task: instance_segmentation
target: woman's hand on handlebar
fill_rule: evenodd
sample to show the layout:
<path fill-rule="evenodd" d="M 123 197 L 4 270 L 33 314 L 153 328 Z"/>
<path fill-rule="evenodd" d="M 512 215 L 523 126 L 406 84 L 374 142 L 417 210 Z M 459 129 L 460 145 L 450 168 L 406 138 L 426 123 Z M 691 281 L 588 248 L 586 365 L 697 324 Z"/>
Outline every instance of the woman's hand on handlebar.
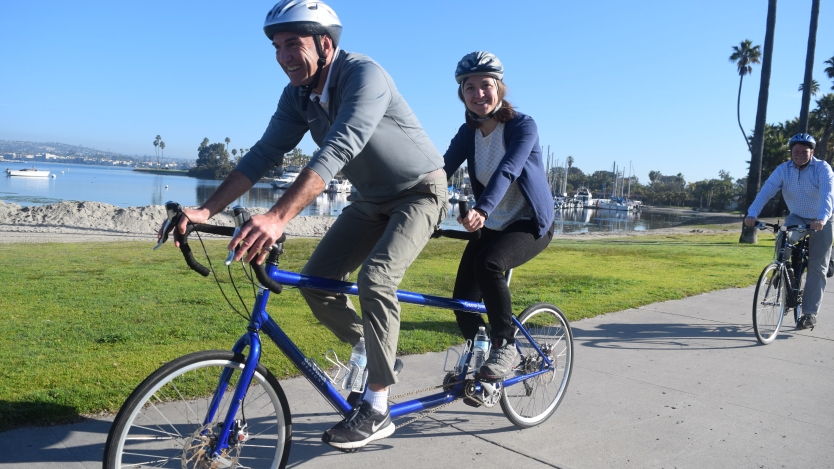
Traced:
<path fill-rule="evenodd" d="M 479 210 L 471 209 L 463 217 L 459 216 L 457 217 L 457 221 L 462 224 L 467 231 L 472 232 L 476 231 L 480 229 L 484 226 L 485 218 Z"/>
<path fill-rule="evenodd" d="M 236 249 L 234 260 L 237 261 L 243 259 L 246 252 L 245 261 L 248 262 L 257 257 L 257 263 L 261 265 L 269 253 L 268 249 L 283 235 L 284 224 L 279 219 L 277 215 L 268 212 L 262 215 L 253 215 L 250 221 L 241 227 L 237 235 L 233 237 L 228 246 L 229 250 Z"/>

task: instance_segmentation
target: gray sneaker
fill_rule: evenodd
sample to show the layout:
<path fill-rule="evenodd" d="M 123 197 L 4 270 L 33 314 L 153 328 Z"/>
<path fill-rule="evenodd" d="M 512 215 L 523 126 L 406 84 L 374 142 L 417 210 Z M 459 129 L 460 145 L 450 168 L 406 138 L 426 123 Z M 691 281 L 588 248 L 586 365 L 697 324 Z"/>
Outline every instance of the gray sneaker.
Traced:
<path fill-rule="evenodd" d="M 508 375 L 512 370 L 517 354 L 515 343 L 508 343 L 504 338 L 500 342 L 494 341 L 488 358 L 479 370 L 478 374 L 480 379 L 489 380 L 499 380 Z"/>
<path fill-rule="evenodd" d="M 803 330 L 808 329 L 813 330 L 815 326 L 816 322 L 816 315 L 814 314 L 804 313 L 801 317 L 798 322 L 796 328 L 799 330 Z"/>

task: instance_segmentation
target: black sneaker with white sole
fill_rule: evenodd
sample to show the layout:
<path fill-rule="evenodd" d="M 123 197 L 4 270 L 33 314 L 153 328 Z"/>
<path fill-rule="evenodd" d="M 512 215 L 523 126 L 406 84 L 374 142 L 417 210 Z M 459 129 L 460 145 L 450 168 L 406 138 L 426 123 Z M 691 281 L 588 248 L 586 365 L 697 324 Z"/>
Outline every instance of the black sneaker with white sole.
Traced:
<path fill-rule="evenodd" d="M 362 447 L 373 441 L 387 437 L 394 433 L 395 426 L 390 417 L 390 407 L 383 413 L 378 413 L 368 401 L 362 401 L 360 406 L 353 409 L 347 417 L 323 434 L 322 441 L 340 450 L 354 450 Z"/>

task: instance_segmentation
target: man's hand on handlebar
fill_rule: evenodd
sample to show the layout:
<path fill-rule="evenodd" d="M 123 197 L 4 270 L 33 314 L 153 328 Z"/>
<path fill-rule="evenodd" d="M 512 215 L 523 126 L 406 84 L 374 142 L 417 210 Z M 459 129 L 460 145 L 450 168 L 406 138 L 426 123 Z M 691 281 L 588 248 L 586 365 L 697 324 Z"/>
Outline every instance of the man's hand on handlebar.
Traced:
<path fill-rule="evenodd" d="M 744 225 L 749 227 L 753 227 L 756 226 L 757 222 L 757 218 L 749 216 L 744 219 Z"/>
<path fill-rule="evenodd" d="M 817 220 L 818 221 L 811 222 L 809 226 L 811 230 L 816 231 L 822 230 L 824 225 L 824 222 Z"/>
<path fill-rule="evenodd" d="M 472 232 L 476 231 L 480 229 L 484 226 L 485 218 L 478 210 L 471 209 L 463 216 L 458 216 L 457 221 L 462 224 L 467 231 Z"/>
<path fill-rule="evenodd" d="M 238 261 L 245 257 L 245 261 L 249 262 L 257 256 L 257 263 L 261 265 L 269 253 L 268 249 L 283 235 L 284 224 L 273 214 L 268 212 L 264 215 L 253 215 L 250 221 L 241 227 L 239 233 L 229 242 L 228 249 L 236 249 L 234 260 Z"/>

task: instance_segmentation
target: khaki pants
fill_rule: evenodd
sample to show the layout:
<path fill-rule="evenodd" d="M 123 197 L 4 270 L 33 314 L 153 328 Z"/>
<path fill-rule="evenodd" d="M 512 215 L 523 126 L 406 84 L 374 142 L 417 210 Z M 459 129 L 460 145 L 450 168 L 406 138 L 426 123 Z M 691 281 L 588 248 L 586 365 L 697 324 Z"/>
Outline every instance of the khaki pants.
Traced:
<path fill-rule="evenodd" d="M 354 345 L 364 336 L 367 356 L 368 383 L 388 386 L 397 382 L 393 369 L 397 348 L 400 323 L 400 307 L 396 292 L 406 270 L 419 254 L 435 229 L 444 218 L 447 210 L 446 183 L 445 174 L 431 173 L 426 179 L 414 187 L 402 192 L 386 203 L 377 204 L 359 200 L 346 207 L 316 248 L 302 271 L 306 275 L 346 281 L 353 271 L 360 267 L 357 281 L 362 318 L 358 316 L 348 295 L 311 289 L 301 289 L 301 293 L 308 303 L 315 317 L 341 340 Z"/>

